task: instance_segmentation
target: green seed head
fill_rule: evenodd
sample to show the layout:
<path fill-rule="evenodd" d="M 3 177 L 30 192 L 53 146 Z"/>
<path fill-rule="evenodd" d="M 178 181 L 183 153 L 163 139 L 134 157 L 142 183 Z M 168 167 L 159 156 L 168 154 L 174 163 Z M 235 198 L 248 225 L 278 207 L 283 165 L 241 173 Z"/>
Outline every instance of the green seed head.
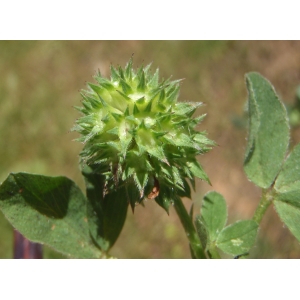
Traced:
<path fill-rule="evenodd" d="M 108 192 L 121 186 L 125 185 L 128 192 L 126 196 L 132 207 L 145 198 L 154 199 L 167 210 L 174 195 L 190 197 L 190 190 L 187 178 L 193 185 L 195 176 L 209 183 L 209 179 L 196 159 L 197 155 L 207 152 L 215 144 L 207 138 L 204 132 L 200 132 L 195 129 L 196 125 L 203 119 L 204 115 L 193 119 L 192 116 L 201 103 L 189 102 L 177 102 L 180 80 L 174 81 L 167 80 L 159 81 L 159 69 L 154 74 L 150 74 L 150 65 L 133 70 L 131 59 L 124 69 L 111 67 L 111 79 L 102 78 L 99 72 L 95 77 L 96 84 L 88 83 L 88 89 L 82 92 L 82 107 L 75 107 L 84 115 L 77 120 L 73 129 L 79 132 L 82 136 L 77 140 L 85 144 L 81 155 L 83 162 L 92 166 L 95 171 L 105 175 L 106 179 L 105 188 Z"/>

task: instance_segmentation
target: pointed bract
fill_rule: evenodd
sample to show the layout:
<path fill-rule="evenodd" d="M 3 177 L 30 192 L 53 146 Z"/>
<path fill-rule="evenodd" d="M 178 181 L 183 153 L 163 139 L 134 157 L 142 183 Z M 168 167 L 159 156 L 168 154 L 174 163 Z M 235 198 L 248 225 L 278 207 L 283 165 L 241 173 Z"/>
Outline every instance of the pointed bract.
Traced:
<path fill-rule="evenodd" d="M 216 144 L 207 138 L 205 132 L 200 132 L 194 129 L 203 119 L 205 115 L 194 118 L 192 116 L 196 110 L 203 103 L 191 102 L 177 103 L 181 80 L 172 81 L 169 79 L 159 82 L 159 69 L 152 75 L 150 69 L 150 64 L 145 67 L 141 67 L 136 71 L 132 68 L 133 62 L 132 57 L 124 69 L 110 66 L 111 74 L 110 80 L 103 77 L 98 72 L 95 77 L 96 83 L 88 83 L 88 90 L 82 90 L 82 107 L 75 107 L 84 115 L 77 120 L 73 129 L 82 135 L 77 140 L 84 143 L 84 147 L 80 155 L 83 161 L 105 176 L 107 192 L 114 191 L 125 186 L 126 198 L 132 209 L 145 198 L 153 199 L 168 212 L 169 206 L 175 197 L 190 197 L 191 193 L 190 185 L 195 188 L 195 178 L 199 178 L 210 183 L 208 177 L 199 163 L 196 159 L 196 155 L 205 153 Z"/>

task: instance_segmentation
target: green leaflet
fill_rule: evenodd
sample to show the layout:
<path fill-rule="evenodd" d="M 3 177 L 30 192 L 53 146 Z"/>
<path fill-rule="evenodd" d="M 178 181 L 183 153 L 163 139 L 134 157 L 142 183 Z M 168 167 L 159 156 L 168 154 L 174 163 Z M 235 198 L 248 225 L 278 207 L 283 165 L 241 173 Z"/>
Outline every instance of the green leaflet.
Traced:
<path fill-rule="evenodd" d="M 0 208 L 11 224 L 27 238 L 32 241 L 45 244 L 66 255 L 76 258 L 100 258 L 102 254 L 95 246 L 90 238 L 87 220 L 85 204 L 86 200 L 80 189 L 69 179 L 65 177 L 54 177 L 30 174 L 26 173 L 11 173 L 0 187 Z"/>
<path fill-rule="evenodd" d="M 233 255 L 240 255 L 248 252 L 254 244 L 256 239 L 258 229 L 258 225 L 255 221 L 251 220 L 245 220 L 241 221 L 238 221 L 224 228 L 217 238 L 216 244 L 219 249 L 226 253 Z"/>
<path fill-rule="evenodd" d="M 274 187 L 275 191 L 274 200 L 275 198 L 274 204 L 277 212 L 282 220 L 290 230 L 295 237 L 300 241 L 300 171 L 300 144 L 298 144 L 292 151 L 286 160 L 284 164 L 282 169 L 277 178 Z"/>
<path fill-rule="evenodd" d="M 276 200 L 280 200 L 290 202 L 294 205 L 300 207 L 300 144 L 298 144 L 292 151 L 284 163 L 283 167 L 278 176 L 274 185 L 274 188 L 276 192 Z"/>
<path fill-rule="evenodd" d="M 195 224 L 196 230 L 202 245 L 203 249 L 208 250 L 209 250 L 209 244 L 210 246 L 209 237 L 209 233 L 201 216 L 199 215 L 198 215 L 195 220 Z"/>
<path fill-rule="evenodd" d="M 87 202 L 87 211 L 90 233 L 96 243 L 103 251 L 107 251 L 112 247 L 119 235 L 123 227 L 126 218 L 128 205 L 128 200 L 126 196 L 126 189 L 123 187 L 105 194 L 105 176 L 93 171 L 93 168 L 86 166 L 81 170 L 86 182 Z"/>
<path fill-rule="evenodd" d="M 293 205 L 287 202 L 278 201 L 274 201 L 275 208 L 280 218 L 285 224 L 289 229 L 291 232 L 297 239 L 300 243 L 300 208 Z"/>
<path fill-rule="evenodd" d="M 210 245 L 215 242 L 218 236 L 226 224 L 227 220 L 227 207 L 226 202 L 222 195 L 214 191 L 206 193 L 203 199 L 201 211 L 201 216 L 196 217 L 196 227 L 203 244 L 209 249 Z"/>
<path fill-rule="evenodd" d="M 247 73 L 246 80 L 249 96 L 248 106 L 249 112 L 249 134 L 244 163 L 244 169 L 249 179 L 262 188 L 268 188 L 272 184 L 280 169 L 288 147 L 289 141 L 289 128 L 286 110 L 284 106 L 277 96 L 275 91 L 271 84 L 263 77 L 257 73 Z"/>

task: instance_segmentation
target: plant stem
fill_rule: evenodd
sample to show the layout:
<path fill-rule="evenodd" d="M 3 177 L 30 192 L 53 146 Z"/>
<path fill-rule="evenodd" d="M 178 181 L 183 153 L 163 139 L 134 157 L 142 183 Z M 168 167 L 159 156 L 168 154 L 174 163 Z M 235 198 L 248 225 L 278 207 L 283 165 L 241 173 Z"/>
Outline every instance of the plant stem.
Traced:
<path fill-rule="evenodd" d="M 261 221 L 267 209 L 271 203 L 273 199 L 273 197 L 268 190 L 263 190 L 259 205 L 258 206 L 253 217 L 253 220 L 257 222 L 259 224 Z"/>
<path fill-rule="evenodd" d="M 34 243 L 25 238 L 23 235 L 16 230 L 14 230 L 14 259 L 41 259 L 43 258 L 42 249 L 42 245 L 38 243 Z"/>
<path fill-rule="evenodd" d="M 213 247 L 210 247 L 209 252 L 211 258 L 214 259 L 221 259 L 221 257 L 215 246 L 211 246 Z"/>
<path fill-rule="evenodd" d="M 174 202 L 174 207 L 176 211 L 185 230 L 187 236 L 190 243 L 191 248 L 196 258 L 206 258 L 205 254 L 202 247 L 200 240 L 193 224 L 192 220 L 189 215 L 185 207 L 182 202 L 182 201 L 179 197 L 175 197 Z"/>
<path fill-rule="evenodd" d="M 261 221 L 267 209 L 270 205 L 273 199 L 273 197 L 271 193 L 272 190 L 264 190 L 263 188 L 262 192 L 262 196 L 259 203 L 258 207 L 257 207 L 253 217 L 252 220 L 253 220 L 259 224 L 260 224 Z M 249 253 L 245 254 L 244 254 L 237 257 L 236 258 L 244 259 L 248 257 Z"/>

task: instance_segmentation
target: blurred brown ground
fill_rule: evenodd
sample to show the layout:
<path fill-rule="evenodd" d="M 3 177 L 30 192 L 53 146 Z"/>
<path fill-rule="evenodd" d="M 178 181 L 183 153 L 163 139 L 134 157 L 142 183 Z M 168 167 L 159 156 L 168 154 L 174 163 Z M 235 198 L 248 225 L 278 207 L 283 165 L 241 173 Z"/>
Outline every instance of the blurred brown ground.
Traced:
<path fill-rule="evenodd" d="M 81 188 L 85 187 L 78 168 L 78 154 L 83 146 L 73 140 L 78 135 L 68 132 L 79 115 L 72 106 L 81 104 L 79 90 L 85 87 L 85 81 L 93 81 L 92 77 L 99 67 L 102 74 L 109 76 L 109 64 L 124 66 L 134 52 L 134 67 L 153 62 L 152 71 L 159 67 L 161 77 L 183 78 L 179 100 L 198 101 L 204 102 L 205 106 L 198 110 L 198 114 L 207 113 L 207 117 L 198 129 L 208 131 L 208 136 L 219 144 L 209 153 L 199 158 L 210 178 L 212 186 L 199 181 L 192 200 L 185 199 L 186 208 L 190 208 L 191 203 L 195 203 L 195 214 L 200 210 L 202 196 L 209 190 L 215 190 L 224 195 L 229 207 L 229 222 L 252 217 L 261 193 L 246 177 L 243 171 L 243 160 L 247 133 L 243 117 L 247 94 L 244 78 L 246 72 L 257 71 L 270 80 L 283 101 L 288 104 L 293 104 L 296 89 L 300 82 L 300 41 L 0 41 L 0 183 L 6 178 L 9 172 L 24 171 L 49 175 L 63 175 L 71 177 Z M 138 206 L 134 215 L 129 210 L 125 226 L 111 253 L 120 258 L 189 258 L 190 256 L 185 234 L 173 209 L 168 216 L 155 202 L 148 200 L 144 207 Z M 262 223 L 256 245 L 251 252 L 250 258 L 300 258 L 300 245 L 284 226 L 275 213 L 274 208 L 270 207 Z M 12 258 L 12 228 L 0 213 L 0 258 Z M 300 141 L 300 130 L 296 128 L 292 131 L 291 146 Z M 45 257 L 51 258 L 63 257 L 45 246 Z"/>

